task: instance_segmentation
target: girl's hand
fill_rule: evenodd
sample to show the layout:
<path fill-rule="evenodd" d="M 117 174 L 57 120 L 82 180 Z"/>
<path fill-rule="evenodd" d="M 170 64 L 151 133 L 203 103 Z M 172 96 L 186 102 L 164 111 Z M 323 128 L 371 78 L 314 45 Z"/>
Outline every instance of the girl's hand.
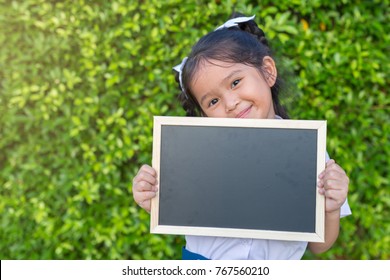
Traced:
<path fill-rule="evenodd" d="M 325 195 L 325 209 L 327 213 L 329 213 L 340 209 L 347 197 L 349 181 L 349 179 L 344 170 L 332 159 L 326 163 L 326 167 L 324 171 L 318 176 L 319 180 L 318 183 L 319 193 Z"/>
<path fill-rule="evenodd" d="M 156 196 L 158 190 L 157 185 L 158 184 L 157 179 L 157 173 L 155 169 L 148 165 L 143 165 L 140 169 L 136 175 L 133 180 L 133 188 L 132 186 L 134 200 L 137 204 L 148 212 L 150 212 L 151 208 L 151 199 Z"/>

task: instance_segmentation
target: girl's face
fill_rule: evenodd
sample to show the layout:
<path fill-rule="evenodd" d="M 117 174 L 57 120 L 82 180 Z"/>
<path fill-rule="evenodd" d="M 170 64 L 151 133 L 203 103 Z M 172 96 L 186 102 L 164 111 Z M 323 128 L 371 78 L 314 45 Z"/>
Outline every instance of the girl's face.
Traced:
<path fill-rule="evenodd" d="M 269 57 L 265 57 L 263 61 L 264 76 L 255 68 L 244 64 L 223 62 L 214 60 L 206 61 L 200 64 L 199 68 L 194 76 L 193 82 L 190 84 L 192 93 L 200 105 L 204 115 L 208 117 L 242 118 L 263 119 L 274 119 L 275 117 L 271 93 L 271 88 L 275 82 L 277 74 L 274 61 Z"/>

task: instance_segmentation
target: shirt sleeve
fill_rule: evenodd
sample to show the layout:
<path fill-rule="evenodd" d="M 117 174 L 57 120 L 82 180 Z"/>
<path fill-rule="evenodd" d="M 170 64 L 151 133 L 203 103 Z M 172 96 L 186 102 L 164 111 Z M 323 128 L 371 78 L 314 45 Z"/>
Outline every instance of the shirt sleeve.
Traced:
<path fill-rule="evenodd" d="M 328 153 L 327 154 L 327 150 L 326 152 L 325 159 L 327 163 L 330 159 L 330 157 Z"/>
<path fill-rule="evenodd" d="M 348 198 L 347 198 L 342 206 L 341 205 L 340 212 L 340 218 L 344 218 L 343 217 L 351 215 L 352 213 L 348 203 Z"/>

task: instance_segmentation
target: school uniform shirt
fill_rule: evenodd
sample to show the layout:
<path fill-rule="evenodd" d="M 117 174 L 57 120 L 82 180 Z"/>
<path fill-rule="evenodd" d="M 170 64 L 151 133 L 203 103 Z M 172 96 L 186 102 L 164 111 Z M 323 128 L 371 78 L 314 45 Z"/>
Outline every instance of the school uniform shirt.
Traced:
<path fill-rule="evenodd" d="M 263 239 L 234 238 L 220 237 L 198 236 L 189 236 L 184 237 L 186 238 L 186 249 L 192 252 L 203 256 L 208 259 L 217 260 L 297 260 L 301 259 L 307 247 L 308 242 L 300 241 L 267 240 Z M 346 199 L 340 210 L 340 217 L 344 217 L 351 214 L 351 210 Z M 328 154 L 326 152 L 326 162 L 330 159 Z M 281 119 L 278 115 L 276 118 Z"/>

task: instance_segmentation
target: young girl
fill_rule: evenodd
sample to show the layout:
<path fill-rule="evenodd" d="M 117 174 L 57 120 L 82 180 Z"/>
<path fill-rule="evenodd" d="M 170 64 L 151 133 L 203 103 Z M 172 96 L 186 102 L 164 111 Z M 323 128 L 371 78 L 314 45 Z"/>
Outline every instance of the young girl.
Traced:
<path fill-rule="evenodd" d="M 179 65 L 174 68 L 177 72 L 176 79 L 179 83 L 181 90 L 180 98 L 183 107 L 189 116 L 236 118 L 261 118 L 276 119 L 288 118 L 286 111 L 280 104 L 278 99 L 280 79 L 266 38 L 263 31 L 253 22 L 254 17 L 246 17 L 233 15 L 232 19 L 203 37 L 193 46 L 191 54 Z M 183 259 L 301 259 L 307 247 L 314 253 L 326 252 L 338 238 L 340 217 L 351 214 L 346 198 L 348 190 L 349 179 L 343 169 L 327 156 L 326 168 L 318 177 L 318 190 L 320 194 L 325 195 L 325 243 L 234 238 L 194 236 L 186 236 L 186 246 L 183 250 Z M 151 201 L 158 190 L 157 173 L 153 168 L 147 165 L 143 165 L 133 180 L 133 196 L 137 204 L 150 213 Z"/>

